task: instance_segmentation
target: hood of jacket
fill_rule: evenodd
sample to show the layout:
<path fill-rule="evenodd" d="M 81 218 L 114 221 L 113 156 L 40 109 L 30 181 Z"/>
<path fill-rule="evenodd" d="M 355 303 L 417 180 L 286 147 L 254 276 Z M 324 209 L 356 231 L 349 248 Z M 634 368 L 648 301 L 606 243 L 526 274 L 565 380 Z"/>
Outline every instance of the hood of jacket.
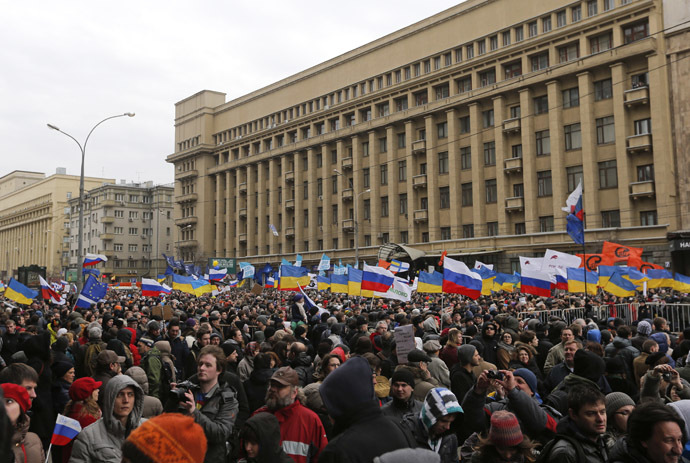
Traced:
<path fill-rule="evenodd" d="M 304 352 L 300 352 L 297 357 L 293 360 L 292 365 L 293 368 L 302 367 L 308 367 L 312 365 L 312 358 Z"/>
<path fill-rule="evenodd" d="M 436 388 L 429 391 L 426 396 L 420 414 L 420 420 L 426 431 L 428 436 L 431 429 L 438 420 L 444 416 L 455 413 L 463 413 L 463 410 L 454 394 L 450 390 L 443 388 Z"/>
<path fill-rule="evenodd" d="M 144 392 L 134 379 L 126 375 L 117 375 L 110 379 L 105 387 L 103 397 L 102 418 L 108 431 L 119 437 L 124 437 L 140 423 L 142 417 L 144 401 Z M 114 404 L 118 393 L 127 387 L 133 387 L 135 395 L 135 402 L 132 411 L 128 417 L 126 429 L 122 425 L 120 421 L 116 419 L 113 414 Z"/>
<path fill-rule="evenodd" d="M 123 343 L 128 346 L 128 345 L 132 344 L 132 332 L 127 329 L 122 329 L 118 331 L 117 335 L 117 339 L 121 341 Z"/>
<path fill-rule="evenodd" d="M 632 345 L 630 340 L 625 338 L 622 338 L 618 336 L 617 336 L 613 339 L 612 344 L 613 344 L 615 348 L 620 349 L 631 346 Z"/>
<path fill-rule="evenodd" d="M 563 385 L 568 389 L 579 386 L 583 386 L 594 387 L 600 389 L 598 384 L 586 378 L 581 376 L 574 373 L 570 373 L 563 381 Z"/>
<path fill-rule="evenodd" d="M 28 358 L 37 358 L 44 361 L 50 361 L 50 343 L 51 337 L 49 332 L 46 331 L 38 335 L 28 337 L 21 346 L 22 349 Z"/>
<path fill-rule="evenodd" d="M 428 317 L 422 324 L 424 332 L 437 333 L 438 335 L 438 325 L 435 317 L 431 316 L 432 317 Z"/>
<path fill-rule="evenodd" d="M 264 368 L 260 369 L 254 369 L 251 373 L 249 379 L 250 382 L 256 384 L 267 384 L 270 380 L 270 379 L 273 374 L 277 369 L 275 368 Z"/>
<path fill-rule="evenodd" d="M 144 369 L 138 366 L 133 366 L 126 370 L 125 374 L 135 380 L 139 385 L 142 389 L 145 395 L 148 395 L 149 388 L 148 383 L 148 378 Z"/>
<path fill-rule="evenodd" d="M 346 414 L 360 405 L 375 399 L 374 388 L 372 380 L 372 371 L 368 361 L 361 357 L 355 357 L 350 359 L 326 377 L 319 389 L 323 401 L 329 414 L 336 419 Z"/>
<path fill-rule="evenodd" d="M 256 461 L 261 462 L 276 462 L 280 461 L 280 455 L 282 450 L 280 426 L 277 418 L 273 414 L 266 412 L 260 412 L 248 419 L 244 424 L 244 428 L 252 431 L 257 438 L 260 444 L 259 451 Z"/>

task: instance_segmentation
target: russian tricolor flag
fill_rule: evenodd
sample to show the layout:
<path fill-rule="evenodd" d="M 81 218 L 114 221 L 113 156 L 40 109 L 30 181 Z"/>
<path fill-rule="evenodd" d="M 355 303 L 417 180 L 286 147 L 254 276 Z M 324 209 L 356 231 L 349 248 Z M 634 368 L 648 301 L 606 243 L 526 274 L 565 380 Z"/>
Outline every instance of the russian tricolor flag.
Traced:
<path fill-rule="evenodd" d="M 142 278 L 141 284 L 142 296 L 149 297 L 158 297 L 162 293 L 169 293 L 170 291 L 168 290 L 156 280 L 154 279 Z"/>
<path fill-rule="evenodd" d="M 556 280 L 554 288 L 563 290 L 567 291 L 568 287 L 567 270 L 562 268 L 555 268 L 555 276 Z"/>
<path fill-rule="evenodd" d="M 208 280 L 215 281 L 219 281 L 224 279 L 227 275 L 227 268 L 218 269 L 212 268 L 210 268 L 208 274 Z"/>
<path fill-rule="evenodd" d="M 104 255 L 90 254 L 86 254 L 85 258 L 84 259 L 83 267 L 92 266 L 97 264 L 101 262 L 105 262 L 109 259 Z"/>
<path fill-rule="evenodd" d="M 52 438 L 51 439 L 51 444 L 61 446 L 63 446 L 71 442 L 79 433 L 82 429 L 80 424 L 78 421 L 60 414 L 58 414 Z"/>
<path fill-rule="evenodd" d="M 482 285 L 483 284 L 481 276 L 471 271 L 465 263 L 446 257 L 445 256 L 443 265 L 444 269 L 443 278 L 443 284 L 442 288 L 444 293 L 453 293 L 465 295 L 473 299 L 477 299 L 481 295 Z"/>
<path fill-rule="evenodd" d="M 390 271 L 378 266 L 371 266 L 364 264 L 362 276 L 361 289 L 364 290 L 368 290 L 385 293 L 393 284 L 394 280 L 394 276 Z"/>
<path fill-rule="evenodd" d="M 61 305 L 65 304 L 65 300 L 60 296 L 43 277 L 39 275 L 39 279 L 41 287 L 41 292 L 43 299 L 50 300 L 55 304 Z"/>
<path fill-rule="evenodd" d="M 525 294 L 530 294 L 545 297 L 551 297 L 551 276 L 546 273 L 529 269 L 523 269 L 521 276 L 521 292 Z"/>

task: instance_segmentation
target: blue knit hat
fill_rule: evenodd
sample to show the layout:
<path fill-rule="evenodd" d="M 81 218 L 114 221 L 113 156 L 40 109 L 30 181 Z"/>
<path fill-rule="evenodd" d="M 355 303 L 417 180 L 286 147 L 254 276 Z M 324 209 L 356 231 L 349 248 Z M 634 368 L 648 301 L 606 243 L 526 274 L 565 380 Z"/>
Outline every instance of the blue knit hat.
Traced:
<path fill-rule="evenodd" d="M 533 372 L 528 369 L 524 368 L 520 368 L 513 371 L 513 376 L 517 376 L 522 378 L 526 382 L 530 388 L 532 392 L 536 394 L 538 392 L 537 387 L 537 378 Z"/>

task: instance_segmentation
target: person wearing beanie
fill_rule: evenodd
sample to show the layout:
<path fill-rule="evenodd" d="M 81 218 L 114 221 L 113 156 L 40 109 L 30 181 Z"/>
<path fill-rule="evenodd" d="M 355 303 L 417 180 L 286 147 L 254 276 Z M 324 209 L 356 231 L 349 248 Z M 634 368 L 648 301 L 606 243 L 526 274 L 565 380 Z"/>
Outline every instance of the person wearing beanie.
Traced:
<path fill-rule="evenodd" d="M 631 342 L 632 346 L 638 349 L 641 353 L 643 350 L 643 343 L 648 340 L 650 335 L 652 331 L 652 327 L 650 323 L 646 320 L 642 320 L 637 324 L 636 335 L 632 337 Z"/>
<path fill-rule="evenodd" d="M 281 442 L 280 425 L 276 417 L 270 413 L 261 412 L 248 419 L 240 431 L 241 458 L 237 463 L 293 463 L 292 458 L 285 453 L 281 446 Z"/>
<path fill-rule="evenodd" d="M 374 459 L 374 463 L 439 463 L 441 462 L 439 454 L 428 449 L 414 448 L 405 448 L 386 453 Z"/>
<path fill-rule="evenodd" d="M 391 420 L 383 415 L 375 396 L 372 378 L 373 372 L 367 360 L 361 357 L 353 357 L 327 376 L 320 387 L 320 393 L 327 411 L 334 423 L 333 430 L 333 437 L 318 457 L 319 463 L 332 463 L 345 461 L 366 463 L 383 454 L 400 448 L 409 446 L 403 430 Z"/>
<path fill-rule="evenodd" d="M 533 450 L 535 446 L 528 437 L 524 437 L 518 420 L 514 414 L 506 411 L 497 411 L 491 416 L 490 425 L 487 437 L 480 437 L 478 446 L 470 461 L 473 463 L 510 462 L 522 463 L 535 461 L 535 456 Z"/>
<path fill-rule="evenodd" d="M 75 368 L 77 377 L 92 376 L 96 373 L 97 357 L 101 351 L 106 349 L 106 343 L 101 340 L 102 328 L 98 325 L 88 329 L 88 342 L 80 346 L 78 350 L 75 350 L 76 363 Z"/>
<path fill-rule="evenodd" d="M 70 463 L 83 463 L 121 461 L 122 457 L 122 445 L 131 432 L 142 424 L 143 400 L 143 392 L 139 385 L 131 378 L 125 375 L 117 375 L 110 380 L 104 389 L 103 396 L 102 417 L 93 424 L 82 430 L 74 441 Z"/>
<path fill-rule="evenodd" d="M 409 369 L 402 367 L 398 367 L 393 374 L 390 381 L 390 393 L 392 400 L 386 403 L 381 409 L 384 415 L 390 417 L 399 422 L 401 422 L 404 416 L 409 413 L 416 415 L 421 411 L 422 406 L 422 402 L 414 398 L 413 393 L 415 385 L 415 376 Z"/>
<path fill-rule="evenodd" d="M 61 413 L 65 416 L 77 420 L 83 429 L 95 422 L 101 417 L 101 410 L 97 402 L 99 394 L 99 389 L 102 384 L 88 377 L 75 380 L 70 387 L 69 394 L 70 400 Z M 62 447 L 61 458 L 62 463 L 68 463 L 70 459 L 74 440 Z"/>
<path fill-rule="evenodd" d="M 32 432 L 28 432 L 30 421 L 27 411 L 30 409 L 32 404 L 27 391 L 24 387 L 11 383 L 4 383 L 0 385 L 4 396 L 4 403 L 6 412 L 12 426 L 12 431 L 11 445 L 14 456 L 15 463 L 43 463 L 45 459 L 44 449 L 38 435 Z"/>
<path fill-rule="evenodd" d="M 450 390 L 443 388 L 436 388 L 429 391 L 424 401 L 422 409 L 418 416 L 406 415 L 402 424 L 409 434 L 413 436 L 417 448 L 429 449 L 439 454 L 441 463 L 458 463 L 458 440 L 456 435 L 451 429 L 453 422 L 461 417 L 463 410 L 455 395 Z"/>
<path fill-rule="evenodd" d="M 53 374 L 53 380 L 51 388 L 53 408 L 56 414 L 61 413 L 69 400 L 69 389 L 75 377 L 75 370 L 73 364 L 68 362 L 56 362 L 51 365 L 51 369 Z"/>
<path fill-rule="evenodd" d="M 203 463 L 207 449 L 207 440 L 203 430 L 199 424 L 195 423 L 192 417 L 174 413 L 166 413 L 151 419 L 145 422 L 131 433 L 124 443 L 122 449 L 123 462 L 130 463 Z"/>
<path fill-rule="evenodd" d="M 476 347 L 470 344 L 461 345 L 457 350 L 458 354 L 458 363 L 452 368 L 450 373 L 451 385 L 451 390 L 456 397 L 460 397 L 459 400 L 463 400 L 468 391 L 474 386 L 477 378 L 473 372 L 473 368 L 478 365 L 481 359 L 480 355 Z"/>
<path fill-rule="evenodd" d="M 639 389 L 641 379 L 650 368 L 650 364 L 646 363 L 649 356 L 658 352 L 658 346 L 657 342 L 651 339 L 648 339 L 643 343 L 640 355 L 633 360 L 633 372 L 635 384 Z"/>
<path fill-rule="evenodd" d="M 622 392 L 612 392 L 605 396 L 607 420 L 607 438 L 611 447 L 619 439 L 627 435 L 627 425 L 628 419 L 635 407 L 635 401 L 628 395 Z"/>

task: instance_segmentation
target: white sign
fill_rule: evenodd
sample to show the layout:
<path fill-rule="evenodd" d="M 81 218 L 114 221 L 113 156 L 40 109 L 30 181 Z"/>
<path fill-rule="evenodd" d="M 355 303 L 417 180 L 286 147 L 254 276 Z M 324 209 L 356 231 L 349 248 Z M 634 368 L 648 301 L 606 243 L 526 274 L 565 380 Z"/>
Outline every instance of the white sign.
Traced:
<path fill-rule="evenodd" d="M 396 342 L 396 348 L 398 364 L 402 365 L 408 363 L 407 357 L 408 353 L 416 347 L 414 336 L 414 327 L 412 324 L 396 327 L 394 331 L 394 338 Z"/>

